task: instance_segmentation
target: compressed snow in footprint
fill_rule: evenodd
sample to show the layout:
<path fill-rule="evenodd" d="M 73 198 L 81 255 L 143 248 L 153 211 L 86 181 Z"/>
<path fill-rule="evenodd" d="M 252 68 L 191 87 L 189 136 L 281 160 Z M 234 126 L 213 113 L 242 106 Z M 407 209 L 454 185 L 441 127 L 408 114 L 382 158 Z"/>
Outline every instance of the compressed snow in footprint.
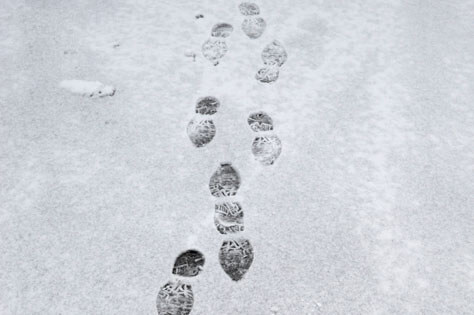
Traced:
<path fill-rule="evenodd" d="M 263 83 L 270 83 L 274 82 L 278 79 L 279 75 L 279 68 L 276 66 L 266 66 L 264 67 L 259 69 L 255 77 L 257 80 Z"/>
<path fill-rule="evenodd" d="M 248 2 L 244 2 L 239 5 L 239 9 L 242 15 L 247 16 L 251 16 L 260 14 L 260 10 L 257 4 Z"/>
<path fill-rule="evenodd" d="M 262 59 L 265 65 L 276 65 L 280 67 L 286 62 L 288 56 L 286 51 L 283 46 L 279 41 L 275 40 L 274 40 L 264 48 L 261 54 Z"/>
<path fill-rule="evenodd" d="M 258 38 L 262 35 L 266 28 L 266 23 L 264 19 L 260 17 L 259 17 L 252 16 L 247 18 L 242 22 L 242 29 L 243 31 L 249 38 L 254 39 Z"/>
<path fill-rule="evenodd" d="M 220 60 L 226 53 L 228 49 L 227 46 L 226 42 L 222 38 L 216 37 L 218 38 L 214 37 L 212 38 L 207 40 L 202 46 L 202 52 L 205 58 L 212 62 L 214 65 L 218 65 Z"/>
<path fill-rule="evenodd" d="M 62 80 L 59 85 L 60 87 L 69 91 L 74 94 L 78 94 L 83 96 L 87 96 L 93 98 L 109 96 L 114 96 L 116 89 L 112 86 L 106 85 L 98 81 L 71 80 Z"/>
<path fill-rule="evenodd" d="M 211 32 L 211 36 L 216 37 L 225 38 L 230 36 L 233 31 L 233 26 L 227 23 L 219 23 L 215 25 L 214 25 Z"/>

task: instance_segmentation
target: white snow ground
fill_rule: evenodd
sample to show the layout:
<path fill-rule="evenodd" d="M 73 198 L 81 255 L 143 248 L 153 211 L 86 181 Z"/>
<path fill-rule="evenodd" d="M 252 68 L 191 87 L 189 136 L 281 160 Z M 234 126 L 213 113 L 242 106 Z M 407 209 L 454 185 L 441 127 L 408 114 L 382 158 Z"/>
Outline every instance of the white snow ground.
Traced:
<path fill-rule="evenodd" d="M 0 314 L 156 314 L 155 300 L 158 290 L 170 277 L 175 257 L 192 246 L 207 255 L 205 271 L 193 281 L 195 302 L 192 314 L 472 314 L 474 309 L 474 87 L 474 3 L 470 1 L 332 1 L 305 0 L 257 1 L 268 27 L 261 38 L 250 41 L 239 28 L 243 18 L 237 7 L 240 1 L 216 0 L 192 1 L 129 0 L 34 1 L 2 0 L 0 7 L 0 139 Z M 220 268 L 216 255 L 223 239 L 212 224 L 214 202 L 206 185 L 219 162 L 229 160 L 240 172 L 243 183 L 238 195 L 245 211 L 246 233 L 255 248 L 255 261 L 243 281 L 234 284 Z M 263 109 L 273 117 L 276 132 L 283 142 L 283 153 L 272 167 L 260 167 L 249 152 L 254 135 L 245 122 L 249 112 Z M 216 95 L 223 103 L 216 118 L 217 136 L 206 148 L 193 148 L 185 132 L 198 96 Z M 263 47 L 275 38 L 284 44 L 289 56 L 275 85 L 263 85 L 254 80 Z M 216 68 L 201 56 L 200 47 L 217 21 L 234 24 L 234 32 L 227 40 L 229 51 Z M 75 97 L 59 89 L 57 83 L 70 77 L 110 83 L 118 89 L 114 97 L 95 99 Z M 196 62 L 184 55 L 195 50 Z"/>
<path fill-rule="evenodd" d="M 83 96 L 89 97 L 96 98 L 100 97 L 113 96 L 115 92 L 115 88 L 112 86 L 106 85 L 98 81 L 89 81 L 83 80 L 74 79 L 70 80 L 64 80 L 59 83 L 59 87 L 65 89 L 71 93 Z"/>

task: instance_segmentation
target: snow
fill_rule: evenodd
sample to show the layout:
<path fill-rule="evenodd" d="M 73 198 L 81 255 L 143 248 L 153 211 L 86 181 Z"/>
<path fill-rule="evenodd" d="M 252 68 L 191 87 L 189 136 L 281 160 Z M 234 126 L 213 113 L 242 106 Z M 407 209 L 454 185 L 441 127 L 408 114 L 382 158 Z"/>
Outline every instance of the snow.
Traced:
<path fill-rule="evenodd" d="M 156 314 L 156 297 L 161 286 L 173 279 L 171 273 L 176 256 L 193 247 L 206 255 L 204 271 L 191 281 L 195 299 L 192 314 L 468 314 L 473 310 L 474 256 L 473 249 L 474 163 L 474 50 L 473 3 L 469 1 L 387 1 L 263 0 L 256 2 L 267 26 L 259 39 L 249 39 L 242 31 L 243 16 L 238 7 L 241 1 L 215 0 L 190 1 L 122 0 L 40 1 L 4 0 L 0 6 L 0 192 L 0 314 Z M 215 169 L 227 160 L 239 171 L 242 182 L 237 197 L 244 211 L 245 236 L 252 244 L 255 256 L 252 266 L 240 282 L 232 282 L 219 265 L 218 253 L 224 239 L 213 225 L 215 201 L 207 186 Z M 255 160 L 250 148 L 256 134 L 247 125 L 248 114 L 262 110 L 272 116 L 275 134 L 282 140 L 282 152 L 273 166 L 263 166 Z M 217 132 L 213 141 L 203 148 L 194 148 L 185 130 L 194 115 L 195 102 L 203 96 L 216 96 L 222 105 L 213 117 Z M 274 40 L 280 41 L 288 55 L 274 84 L 259 83 L 254 76 L 262 64 L 261 51 Z M 228 50 L 216 67 L 201 54 L 201 46 L 211 35 L 212 27 L 219 22 L 232 24 L 234 30 L 225 40 Z M 60 81 L 82 79 L 116 86 L 119 93 L 99 100 L 78 96 L 88 84 L 66 83 L 71 90 L 59 88 Z"/>
<path fill-rule="evenodd" d="M 62 80 L 59 85 L 60 87 L 69 91 L 72 93 L 90 97 L 95 98 L 99 97 L 112 96 L 115 94 L 115 88 L 112 86 L 104 84 L 98 81 L 73 80 Z"/>

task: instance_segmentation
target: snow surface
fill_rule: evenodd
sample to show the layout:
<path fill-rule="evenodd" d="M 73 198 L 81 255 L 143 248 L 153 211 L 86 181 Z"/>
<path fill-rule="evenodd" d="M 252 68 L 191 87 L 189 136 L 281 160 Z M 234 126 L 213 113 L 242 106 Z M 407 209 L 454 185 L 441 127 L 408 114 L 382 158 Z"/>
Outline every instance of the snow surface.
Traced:
<path fill-rule="evenodd" d="M 242 16 L 235 0 L 169 1 L 152 0 L 52 1 L 2 0 L 0 7 L 0 216 L 0 314 L 156 314 L 156 294 L 170 278 L 175 257 L 191 247 L 200 250 L 206 257 L 205 270 L 192 281 L 195 300 L 192 314 L 473 314 L 474 305 L 474 87 L 474 2 L 463 0 L 444 1 L 264 0 L 257 2 L 268 27 L 260 38 L 251 41 L 241 30 Z M 221 161 L 231 161 L 243 180 L 238 195 L 244 211 L 245 233 L 255 249 L 254 263 L 242 281 L 234 284 L 220 268 L 217 257 L 223 238 L 213 226 L 214 204 L 206 183 Z M 283 145 L 282 154 L 273 166 L 263 167 L 250 154 L 254 134 L 245 122 L 249 113 L 262 110 L 270 114 Z M 222 104 L 214 119 L 218 133 L 212 142 L 204 148 L 194 148 L 186 134 L 186 124 L 193 118 L 196 99 L 209 95 L 216 96 Z M 261 63 L 261 50 L 274 39 L 283 44 L 289 56 L 276 83 L 268 85 L 254 80 Z M 71 78 L 87 78 L 120 86 L 120 94 L 98 100 L 71 95 L 58 88 L 58 82 Z M 215 67 L 199 51 L 217 22 L 231 23 L 235 30 L 226 40 L 229 51 Z M 196 61 L 184 55 L 196 52 Z"/>
<path fill-rule="evenodd" d="M 109 85 L 106 85 L 98 81 L 73 80 L 64 80 L 59 83 L 59 87 L 67 90 L 72 93 L 90 97 L 95 98 L 99 97 L 112 96 L 115 94 L 115 88 Z"/>

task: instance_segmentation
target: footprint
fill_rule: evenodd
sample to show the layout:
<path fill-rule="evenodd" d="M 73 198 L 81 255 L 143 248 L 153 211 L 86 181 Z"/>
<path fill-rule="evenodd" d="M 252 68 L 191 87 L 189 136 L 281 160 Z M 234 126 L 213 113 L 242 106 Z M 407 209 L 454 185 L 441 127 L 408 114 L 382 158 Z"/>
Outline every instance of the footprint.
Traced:
<path fill-rule="evenodd" d="M 270 43 L 271 44 L 266 45 L 262 51 L 261 56 L 265 66 L 257 71 L 256 78 L 259 81 L 263 83 L 270 83 L 274 82 L 278 79 L 280 67 L 285 63 L 288 57 L 286 51 L 283 46 L 279 41 L 275 40 Z"/>
<path fill-rule="evenodd" d="M 170 281 L 161 288 L 158 294 L 157 301 L 156 300 L 157 310 L 159 315 L 189 315 L 193 307 L 194 299 L 193 293 L 191 285 L 184 283 L 180 281 Z"/>
<path fill-rule="evenodd" d="M 264 48 L 261 54 L 262 59 L 265 65 L 276 65 L 280 67 L 286 62 L 287 58 L 287 53 L 283 46 L 279 41 L 275 40 L 274 40 Z"/>
<path fill-rule="evenodd" d="M 218 37 L 214 37 L 209 39 L 202 45 L 202 52 L 205 58 L 212 62 L 216 67 L 219 63 L 221 58 L 225 55 L 228 50 L 227 45 L 224 39 Z"/>
<path fill-rule="evenodd" d="M 237 191 L 240 186 L 240 177 L 236 170 L 231 166 L 231 163 L 221 163 L 221 164 L 211 177 L 210 179 L 209 186 L 211 193 L 214 197 L 221 197 L 232 196 L 236 195 Z"/>
<path fill-rule="evenodd" d="M 243 217 L 243 211 L 241 205 L 237 202 L 223 202 L 215 205 L 215 213 L 214 222 L 217 229 L 221 234 L 228 234 L 233 233 L 240 232 L 244 230 Z"/>
<path fill-rule="evenodd" d="M 270 135 L 266 136 L 259 136 L 255 138 L 252 144 L 252 153 L 257 161 L 258 161 L 264 165 L 270 165 L 274 164 L 275 160 L 280 156 L 282 149 L 282 144 L 280 139 L 275 135 Z"/>
<path fill-rule="evenodd" d="M 189 250 L 184 252 L 177 257 L 173 267 L 172 274 L 185 277 L 192 277 L 196 276 L 201 272 L 205 262 L 205 259 L 202 253 L 196 250 Z"/>
<path fill-rule="evenodd" d="M 214 25 L 211 32 L 211 36 L 216 37 L 225 38 L 229 36 L 233 31 L 233 27 L 231 24 L 225 23 L 219 23 Z"/>
<path fill-rule="evenodd" d="M 226 23 L 218 23 L 213 26 L 211 33 L 211 38 L 205 41 L 202 47 L 202 52 L 205 58 L 212 62 L 214 66 L 217 66 L 228 50 L 225 38 L 229 37 L 233 31 L 233 25 Z"/>
<path fill-rule="evenodd" d="M 278 79 L 279 75 L 279 68 L 275 66 L 265 66 L 257 71 L 255 78 L 259 81 L 263 83 L 270 83 L 274 82 Z"/>
<path fill-rule="evenodd" d="M 247 16 L 259 15 L 260 14 L 260 10 L 257 4 L 248 2 L 244 2 L 239 5 L 239 9 L 242 15 Z"/>
<path fill-rule="evenodd" d="M 249 240 L 245 239 L 239 239 L 235 240 L 228 240 L 224 241 L 220 249 L 219 256 L 219 261 L 223 269 L 226 273 L 232 280 L 237 281 L 241 280 L 245 274 L 249 269 L 253 261 L 254 257 L 253 248 Z"/>
<path fill-rule="evenodd" d="M 266 21 L 262 17 L 258 16 L 260 14 L 260 10 L 258 6 L 254 3 L 244 2 L 239 5 L 239 10 L 242 15 L 246 16 L 241 26 L 243 31 L 249 38 L 254 39 L 258 38 L 262 35 L 266 28 Z"/>
<path fill-rule="evenodd" d="M 218 99 L 212 96 L 209 96 L 198 99 L 196 106 L 196 113 L 198 114 L 207 115 L 211 115 L 215 114 L 220 106 L 220 103 Z"/>
<path fill-rule="evenodd" d="M 248 37 L 252 39 L 256 39 L 260 37 L 262 35 L 266 28 L 266 24 L 265 20 L 261 17 L 252 16 L 245 19 L 242 24 L 242 29 L 243 31 Z"/>
<path fill-rule="evenodd" d="M 214 123 L 210 116 L 216 114 L 220 105 L 220 103 L 218 99 L 212 96 L 205 96 L 207 97 L 202 97 L 197 100 L 195 108 L 195 111 L 198 115 L 189 122 L 187 126 L 187 132 L 188 136 L 193 144 L 197 147 L 202 147 L 206 145 L 211 142 L 214 137 L 216 133 L 216 128 Z"/>
<path fill-rule="evenodd" d="M 273 121 L 271 117 L 266 113 L 262 111 L 258 111 L 260 112 L 253 113 L 249 115 L 248 119 L 248 123 L 251 129 L 256 132 L 265 131 L 269 131 L 273 130 Z"/>
<path fill-rule="evenodd" d="M 252 153 L 257 161 L 258 161 L 264 165 L 272 165 L 280 155 L 282 150 L 282 143 L 278 136 L 274 134 L 262 133 L 272 131 L 274 126 L 272 118 L 266 113 L 260 110 L 259 112 L 251 113 L 247 120 L 250 127 L 254 132 L 261 133 L 254 140 L 252 144 Z"/>
<path fill-rule="evenodd" d="M 194 297 L 191 285 L 179 280 L 174 281 L 170 281 L 161 288 L 158 294 L 156 303 L 157 309 L 159 315 L 186 315 L 190 313 L 192 309 L 194 301 Z M 173 267 L 172 274 L 184 277 L 193 277 L 198 275 L 201 271 L 205 263 L 205 259 L 202 253 L 196 250 L 187 250 L 179 255 L 176 259 Z"/>
<path fill-rule="evenodd" d="M 193 118 L 188 124 L 187 128 L 187 132 L 188 136 L 195 147 L 202 147 L 210 143 L 214 137 L 216 133 L 216 128 L 214 122 L 210 119 Z"/>

